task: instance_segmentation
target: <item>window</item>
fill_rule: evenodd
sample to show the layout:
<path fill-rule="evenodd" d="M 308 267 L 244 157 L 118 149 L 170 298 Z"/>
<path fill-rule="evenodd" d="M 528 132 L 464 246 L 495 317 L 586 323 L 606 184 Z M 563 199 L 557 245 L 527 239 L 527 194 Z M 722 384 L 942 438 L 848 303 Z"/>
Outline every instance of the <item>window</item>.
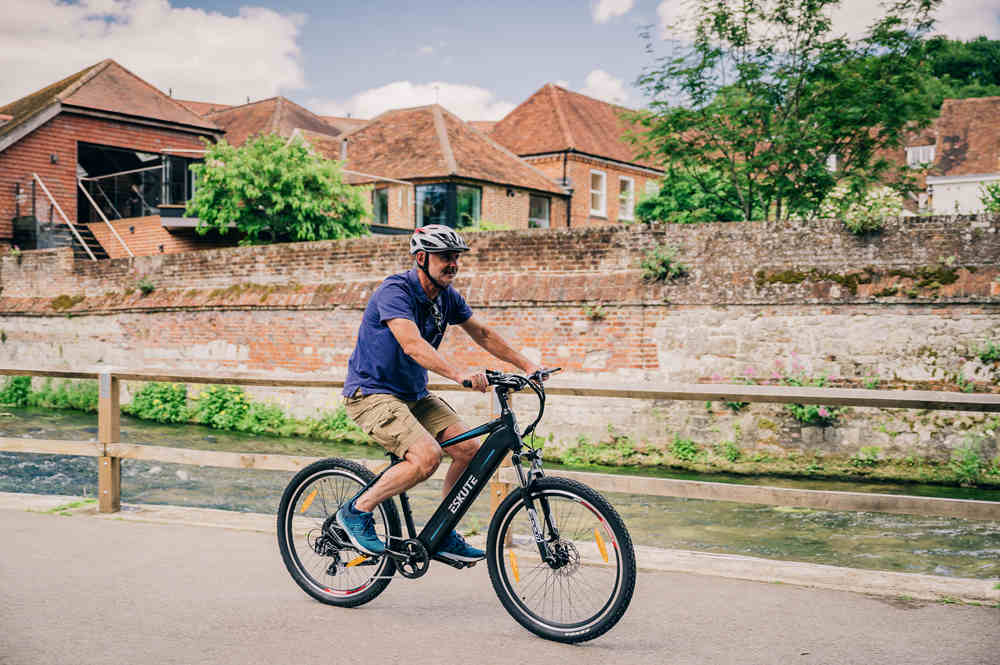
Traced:
<path fill-rule="evenodd" d="M 373 190 L 373 222 L 380 224 L 388 224 L 388 188 L 381 188 Z"/>
<path fill-rule="evenodd" d="M 916 146 L 906 148 L 906 153 L 907 165 L 911 167 L 918 167 L 924 164 L 929 164 L 934 162 L 935 158 L 935 145 L 928 145 L 924 146 Z"/>
<path fill-rule="evenodd" d="M 441 224 L 456 228 L 460 228 L 477 224 L 481 215 L 481 188 L 453 183 L 435 183 L 435 184 L 416 186 L 416 223 L 418 227 L 433 224 Z"/>
<path fill-rule="evenodd" d="M 549 197 L 531 195 L 529 205 L 529 228 L 550 228 L 550 205 L 551 201 Z"/>
<path fill-rule="evenodd" d="M 826 162 L 826 167 L 829 172 L 837 172 L 839 164 L 838 161 L 838 155 L 835 153 L 831 153 L 833 154 L 828 155 Z"/>
<path fill-rule="evenodd" d="M 591 170 L 590 175 L 590 215 L 606 216 L 606 175 L 603 171 Z"/>
<path fill-rule="evenodd" d="M 634 221 L 635 193 L 634 179 L 627 177 L 619 177 L 619 220 Z"/>
<path fill-rule="evenodd" d="M 481 217 L 481 188 L 462 185 L 456 185 L 457 212 L 457 228 L 463 228 L 477 225 Z"/>
<path fill-rule="evenodd" d="M 651 179 L 646 181 L 645 186 L 645 193 L 647 197 L 654 197 L 658 195 L 660 190 L 660 186 L 658 181 Z"/>

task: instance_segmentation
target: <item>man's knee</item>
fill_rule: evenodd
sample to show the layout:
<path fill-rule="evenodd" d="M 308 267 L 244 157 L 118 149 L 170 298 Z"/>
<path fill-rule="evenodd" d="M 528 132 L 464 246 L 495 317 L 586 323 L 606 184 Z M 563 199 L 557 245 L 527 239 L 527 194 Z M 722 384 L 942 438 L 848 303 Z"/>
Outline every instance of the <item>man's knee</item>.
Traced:
<path fill-rule="evenodd" d="M 418 444 L 410 446 L 406 453 L 406 459 L 415 465 L 420 475 L 420 480 L 425 480 L 431 476 L 436 470 L 440 464 L 442 457 L 442 453 L 441 449 L 433 439 L 427 438 Z"/>

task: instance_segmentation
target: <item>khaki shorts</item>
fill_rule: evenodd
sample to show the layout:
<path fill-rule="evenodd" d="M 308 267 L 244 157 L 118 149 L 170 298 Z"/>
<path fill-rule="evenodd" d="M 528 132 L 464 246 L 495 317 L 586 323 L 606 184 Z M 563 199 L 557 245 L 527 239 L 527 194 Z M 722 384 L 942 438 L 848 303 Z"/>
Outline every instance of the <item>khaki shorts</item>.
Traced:
<path fill-rule="evenodd" d="M 429 434 L 436 440 L 438 434 L 450 426 L 460 422 L 459 416 L 445 401 L 433 394 L 414 402 L 406 402 L 391 394 L 360 395 L 357 391 L 354 396 L 346 398 L 344 404 L 348 416 L 380 445 L 402 459 L 409 447 L 421 438 Z"/>

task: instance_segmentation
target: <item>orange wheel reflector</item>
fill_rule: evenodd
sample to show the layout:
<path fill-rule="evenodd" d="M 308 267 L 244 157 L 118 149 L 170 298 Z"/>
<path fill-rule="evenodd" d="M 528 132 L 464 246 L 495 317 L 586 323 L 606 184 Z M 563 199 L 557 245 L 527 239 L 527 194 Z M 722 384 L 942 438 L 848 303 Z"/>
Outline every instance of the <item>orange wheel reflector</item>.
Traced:
<path fill-rule="evenodd" d="M 609 560 L 607 550 L 604 540 L 599 531 L 595 526 L 594 532 L 595 540 L 602 557 L 606 564 Z"/>
<path fill-rule="evenodd" d="M 309 495 L 303 503 L 300 509 L 300 513 L 304 513 L 311 505 L 315 498 L 318 492 L 318 489 L 314 489 Z"/>
<path fill-rule="evenodd" d="M 352 567 L 358 565 L 367 560 L 368 556 L 362 554 L 357 557 L 346 564 L 346 567 Z"/>
<path fill-rule="evenodd" d="M 513 574 L 515 582 L 519 582 L 519 571 L 516 556 L 513 548 L 507 552 L 509 552 L 509 558 L 511 565 L 511 570 Z"/>

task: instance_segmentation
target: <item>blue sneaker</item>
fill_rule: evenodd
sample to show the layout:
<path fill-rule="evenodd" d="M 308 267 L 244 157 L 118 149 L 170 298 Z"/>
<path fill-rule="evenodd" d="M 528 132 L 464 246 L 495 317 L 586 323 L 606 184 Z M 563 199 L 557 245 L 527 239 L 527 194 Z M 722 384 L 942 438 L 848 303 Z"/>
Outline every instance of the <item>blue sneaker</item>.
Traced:
<path fill-rule="evenodd" d="M 373 516 L 371 512 L 363 512 L 356 509 L 353 500 L 340 508 L 336 514 L 336 522 L 343 528 L 353 545 L 362 552 L 375 556 L 381 555 L 385 549 L 384 544 L 380 541 L 375 532 Z"/>
<path fill-rule="evenodd" d="M 453 530 L 443 541 L 437 553 L 441 557 L 460 562 L 471 563 L 484 559 L 486 555 L 484 551 L 473 547 L 467 543 L 457 531 Z"/>

